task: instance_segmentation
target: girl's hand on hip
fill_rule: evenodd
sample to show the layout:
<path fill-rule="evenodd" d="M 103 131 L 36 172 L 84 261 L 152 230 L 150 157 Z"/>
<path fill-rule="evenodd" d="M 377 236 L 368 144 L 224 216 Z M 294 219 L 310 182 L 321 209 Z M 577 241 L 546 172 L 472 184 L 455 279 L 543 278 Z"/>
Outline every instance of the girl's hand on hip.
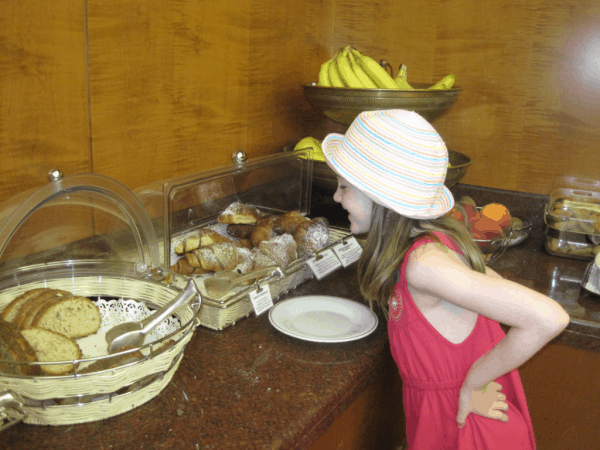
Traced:
<path fill-rule="evenodd" d="M 503 386 L 493 381 L 480 390 L 474 390 L 463 386 L 460 390 L 457 420 L 459 429 L 465 426 L 467 416 L 472 412 L 481 416 L 499 420 L 503 422 L 508 422 L 506 396 L 500 392 Z"/>

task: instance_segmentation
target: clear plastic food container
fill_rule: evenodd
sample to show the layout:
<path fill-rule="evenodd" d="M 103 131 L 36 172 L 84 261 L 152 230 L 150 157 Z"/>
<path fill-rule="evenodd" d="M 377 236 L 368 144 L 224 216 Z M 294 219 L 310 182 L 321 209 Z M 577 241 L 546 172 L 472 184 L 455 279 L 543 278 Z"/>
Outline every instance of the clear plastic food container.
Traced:
<path fill-rule="evenodd" d="M 587 260 L 593 259 L 600 251 L 600 192 L 594 184 L 588 184 L 582 188 L 578 187 L 568 187 L 556 189 L 551 195 L 545 210 L 546 235 L 545 242 L 545 247 L 549 253 L 559 256 Z"/>
<path fill-rule="evenodd" d="M 278 216 L 295 210 L 310 219 L 310 205 L 313 171 L 313 162 L 310 158 L 310 150 L 291 152 L 282 151 L 272 155 L 247 161 L 243 152 L 234 152 L 231 165 L 161 181 L 140 188 L 134 191 L 152 218 L 161 249 L 161 259 L 163 267 L 168 268 L 183 258 L 175 251 L 178 244 L 200 229 L 209 228 L 223 234 L 223 224 L 218 224 L 218 217 L 230 205 L 235 202 L 251 206 L 266 214 Z M 248 291 L 253 286 L 237 288 L 224 298 L 213 298 L 203 288 L 203 279 L 214 274 L 192 274 L 202 293 L 203 306 L 200 317 L 201 324 L 211 329 L 220 330 L 251 314 L 253 310 Z M 279 272 L 281 276 L 260 280 L 260 284 L 268 284 L 273 299 L 315 276 L 304 257 L 293 261 Z M 320 250 L 324 251 L 351 235 L 349 230 L 329 226 L 329 244 Z"/>

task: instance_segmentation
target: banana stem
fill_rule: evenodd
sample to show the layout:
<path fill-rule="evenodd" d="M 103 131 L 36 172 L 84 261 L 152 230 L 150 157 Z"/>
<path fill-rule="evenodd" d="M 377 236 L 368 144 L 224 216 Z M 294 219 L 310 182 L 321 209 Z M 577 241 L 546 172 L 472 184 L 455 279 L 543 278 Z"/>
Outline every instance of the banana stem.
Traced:
<path fill-rule="evenodd" d="M 390 75 L 392 78 L 393 80 L 394 76 L 393 73 L 393 69 L 391 65 L 385 60 L 380 60 L 379 64 L 385 69 L 387 70 L 389 68 Z"/>

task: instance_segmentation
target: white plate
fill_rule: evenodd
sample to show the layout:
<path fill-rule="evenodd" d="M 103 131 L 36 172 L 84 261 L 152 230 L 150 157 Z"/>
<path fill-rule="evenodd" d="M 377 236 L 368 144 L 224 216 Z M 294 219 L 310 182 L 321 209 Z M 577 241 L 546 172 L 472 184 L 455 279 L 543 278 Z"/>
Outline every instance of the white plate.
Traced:
<path fill-rule="evenodd" d="M 379 318 L 366 306 L 353 300 L 329 296 L 303 296 L 282 301 L 272 307 L 269 313 L 269 320 L 274 327 L 283 333 L 296 338 L 313 342 L 346 342 L 360 339 L 370 334 L 377 328 Z"/>

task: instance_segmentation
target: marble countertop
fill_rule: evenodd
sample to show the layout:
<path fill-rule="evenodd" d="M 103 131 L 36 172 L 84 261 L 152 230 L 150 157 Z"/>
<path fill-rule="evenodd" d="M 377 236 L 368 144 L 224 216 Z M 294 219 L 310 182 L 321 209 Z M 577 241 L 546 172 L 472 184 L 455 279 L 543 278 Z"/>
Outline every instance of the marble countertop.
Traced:
<path fill-rule="evenodd" d="M 26 449 L 50 448 L 70 450 L 89 449 L 234 449 L 307 450 L 361 393 L 377 373 L 393 364 L 387 341 L 387 327 L 382 319 L 374 333 L 361 340 L 333 345 L 307 342 L 286 336 L 271 327 L 266 313 L 258 317 L 252 315 L 221 331 L 198 328 L 186 349 L 180 366 L 169 385 L 154 399 L 127 413 L 100 422 L 56 427 L 18 424 L 0 434 L 0 447 Z M 458 185 L 453 190 L 455 196 L 470 195 L 477 203 L 500 202 L 506 204 L 514 215 L 532 217 L 533 231 L 525 242 L 509 249 L 490 266 L 506 277 L 549 295 L 561 303 L 573 318 L 568 328 L 556 340 L 600 351 L 600 298 L 581 289 L 580 283 L 588 262 L 553 256 L 545 252 L 542 212 L 547 197 Z M 317 294 L 332 295 L 362 301 L 356 278 L 355 266 L 337 271 L 321 280 L 310 279 L 282 298 Z M 314 189 L 311 216 L 327 216 L 333 225 L 346 226 L 347 215 L 331 198 L 329 193 Z"/>
<path fill-rule="evenodd" d="M 67 426 L 42 426 L 19 423 L 0 434 L 0 448 L 31 449 L 154 449 L 276 449 L 308 449 L 365 388 L 376 373 L 392 363 L 387 342 L 387 328 L 382 317 L 375 332 L 363 339 L 346 343 L 322 344 L 303 341 L 284 335 L 272 327 L 266 313 L 256 317 L 252 315 L 221 331 L 199 327 L 185 349 L 183 360 L 169 385 L 154 399 L 129 412 L 103 421 Z M 286 296 L 328 294 L 360 301 L 355 269 L 351 267 L 336 271 L 322 280 L 310 279 Z"/>

